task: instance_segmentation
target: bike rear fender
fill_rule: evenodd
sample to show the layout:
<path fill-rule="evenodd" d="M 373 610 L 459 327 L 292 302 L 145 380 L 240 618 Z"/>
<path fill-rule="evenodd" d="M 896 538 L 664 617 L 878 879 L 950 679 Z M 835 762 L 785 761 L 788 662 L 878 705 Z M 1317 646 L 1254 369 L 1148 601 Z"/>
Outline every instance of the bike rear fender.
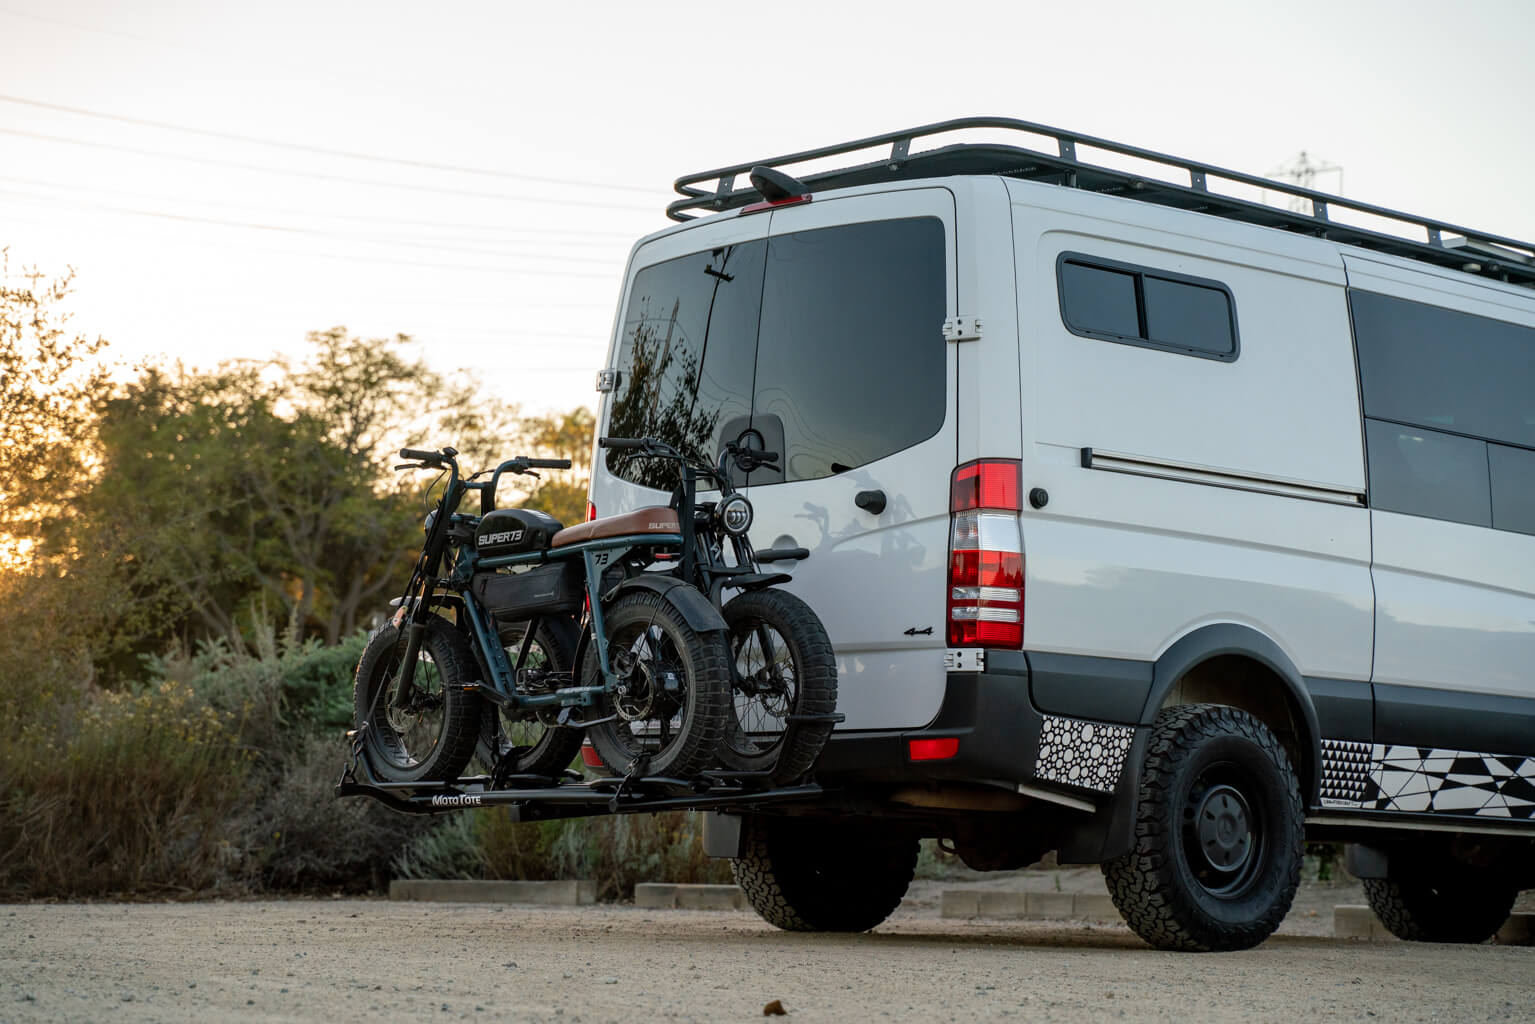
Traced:
<path fill-rule="evenodd" d="M 701 633 L 725 631 L 727 627 L 720 613 L 708 599 L 695 588 L 675 577 L 651 573 L 642 573 L 623 581 L 605 596 L 605 606 L 624 594 L 639 589 L 651 590 L 659 594 L 681 614 L 691 629 Z"/>

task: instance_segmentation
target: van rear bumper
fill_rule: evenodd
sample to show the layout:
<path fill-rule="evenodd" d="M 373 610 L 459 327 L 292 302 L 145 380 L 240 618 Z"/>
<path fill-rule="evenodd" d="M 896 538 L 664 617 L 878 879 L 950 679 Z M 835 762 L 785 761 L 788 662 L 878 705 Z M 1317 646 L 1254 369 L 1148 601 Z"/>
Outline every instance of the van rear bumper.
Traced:
<path fill-rule="evenodd" d="M 1116 788 L 1126 757 L 1116 759 L 1111 777 L 1096 770 L 1104 760 L 1103 750 L 1093 759 L 1094 741 L 1081 742 L 1080 727 L 1092 724 L 1097 748 L 1112 737 L 1115 751 L 1128 748 L 1134 727 L 1053 716 L 1040 711 L 1031 700 L 1029 663 L 1023 652 L 988 651 L 984 672 L 948 672 L 944 699 L 936 717 L 926 726 L 916 729 L 869 732 L 834 732 L 817 764 L 816 777 L 825 781 L 889 782 L 962 781 L 1034 785 L 1092 801 L 1107 800 Z M 957 738 L 958 749 L 954 756 L 938 760 L 912 760 L 910 750 L 911 740 Z M 1066 780 L 1073 764 L 1093 772 L 1077 778 L 1097 785 L 1074 785 Z M 1049 729 L 1051 752 L 1040 758 L 1041 738 Z M 1060 742 L 1069 724 L 1072 742 Z"/>

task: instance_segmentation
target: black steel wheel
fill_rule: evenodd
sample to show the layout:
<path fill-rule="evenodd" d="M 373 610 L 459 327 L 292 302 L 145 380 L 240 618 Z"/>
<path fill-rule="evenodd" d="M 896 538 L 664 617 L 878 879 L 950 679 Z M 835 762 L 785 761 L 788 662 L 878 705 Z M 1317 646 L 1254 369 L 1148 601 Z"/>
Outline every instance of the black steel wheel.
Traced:
<path fill-rule="evenodd" d="M 554 722 L 558 709 L 515 713 L 487 703 L 483 710 L 476 756 L 486 773 L 499 766 L 502 773 L 556 777 L 573 762 L 583 738 L 580 730 L 562 727 Z M 529 647 L 523 693 L 545 693 L 569 684 L 577 636 L 575 625 L 566 619 L 541 619 Z M 519 622 L 500 628 L 500 637 L 510 664 L 514 664 L 528 624 Z"/>
<path fill-rule="evenodd" d="M 697 633 L 662 594 L 641 589 L 621 596 L 604 610 L 609 657 L 620 691 L 604 701 L 595 717 L 612 719 L 586 731 L 603 764 L 622 776 L 638 766 L 645 774 L 687 778 L 712 765 L 725 724 L 729 691 L 728 653 L 722 632 Z M 581 674 L 584 684 L 602 680 L 595 644 L 589 646 Z"/>
<path fill-rule="evenodd" d="M 472 756 L 480 729 L 481 705 L 479 695 L 463 691 L 463 684 L 473 678 L 474 658 L 464 638 L 445 620 L 434 616 L 429 622 L 416 661 L 409 698 L 403 707 L 394 706 L 401 677 L 400 664 L 408 644 L 401 628 L 389 623 L 374 632 L 359 662 L 354 682 L 354 724 L 363 731 L 363 752 L 375 774 L 385 781 L 402 782 L 442 781 L 459 778 Z"/>
<path fill-rule="evenodd" d="M 837 668 L 832 646 L 822 623 L 808 605 L 793 595 L 773 588 L 740 594 L 724 605 L 723 616 L 728 626 L 732 660 L 731 709 L 720 750 L 720 761 L 731 769 L 753 771 L 772 770 L 775 782 L 794 782 L 812 769 L 832 730 L 832 722 L 789 722 L 790 715 L 830 714 L 836 707 Z"/>
<path fill-rule="evenodd" d="M 731 861 L 734 878 L 757 913 L 778 928 L 791 931 L 864 932 L 883 922 L 899 905 L 914 875 L 920 845 L 915 837 L 885 828 L 874 822 L 829 822 L 817 819 L 750 815 L 743 817 L 741 855 Z"/>
<path fill-rule="evenodd" d="M 1157 718 L 1141 770 L 1134 847 L 1123 856 L 1102 865 L 1113 900 L 1129 925 L 1145 940 L 1158 948 L 1187 951 L 1237 950 L 1258 945 L 1276 929 L 1288 911 L 1298 885 L 1303 845 L 1303 812 L 1299 786 L 1283 748 L 1265 724 L 1243 711 L 1221 705 L 1191 705 L 1165 709 Z"/>

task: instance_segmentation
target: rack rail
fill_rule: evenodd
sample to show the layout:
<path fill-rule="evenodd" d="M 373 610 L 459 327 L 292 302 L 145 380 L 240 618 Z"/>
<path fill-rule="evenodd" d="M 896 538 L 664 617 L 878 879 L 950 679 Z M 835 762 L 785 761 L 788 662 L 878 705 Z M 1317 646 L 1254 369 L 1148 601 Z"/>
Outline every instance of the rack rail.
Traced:
<path fill-rule="evenodd" d="M 736 188 L 736 179 L 761 166 L 777 169 L 886 146 L 889 154 L 875 161 L 797 176 L 812 192 L 876 183 L 958 175 L 996 175 L 1056 184 L 1299 233 L 1535 288 L 1535 245 L 1286 183 L 1018 119 L 995 117 L 973 117 L 944 121 L 804 151 L 689 174 L 675 180 L 675 191 L 683 197 L 668 204 L 667 216 L 680 221 L 763 202 L 764 197 L 753 187 Z M 997 143 L 957 143 L 916 151 L 916 143 L 945 133 L 1003 129 L 1053 142 L 1055 152 Z M 1311 212 L 1300 212 L 1217 192 L 1211 187 L 1224 181 L 1255 188 L 1308 204 Z M 1080 146 L 1155 165 L 1157 176 L 1091 163 L 1077 153 Z M 1421 240 L 1334 220 L 1338 211 L 1384 219 Z"/>

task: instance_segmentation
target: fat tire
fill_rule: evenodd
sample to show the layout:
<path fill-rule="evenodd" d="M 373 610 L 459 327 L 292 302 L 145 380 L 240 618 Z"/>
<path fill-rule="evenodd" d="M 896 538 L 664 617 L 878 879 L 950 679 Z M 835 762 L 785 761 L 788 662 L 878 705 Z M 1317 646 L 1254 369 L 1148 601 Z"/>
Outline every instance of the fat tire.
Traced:
<path fill-rule="evenodd" d="M 786 931 L 865 932 L 884 922 L 900 903 L 915 873 L 919 847 L 916 838 L 859 825 L 831 824 L 818 820 L 747 816 L 743 819 L 741 854 L 732 860 L 733 877 L 754 909 L 769 923 Z"/>
<path fill-rule="evenodd" d="M 1271 935 L 1289 911 L 1299 880 L 1303 847 L 1303 805 L 1295 774 L 1284 751 L 1271 731 L 1253 715 L 1225 705 L 1199 704 L 1164 709 L 1155 721 L 1140 774 L 1133 846 L 1128 853 L 1102 865 L 1112 900 L 1129 925 L 1141 938 L 1159 949 L 1194 952 L 1239 950 L 1254 947 Z M 1198 851 L 1188 849 L 1183 821 L 1192 815 L 1192 789 L 1208 769 L 1234 763 L 1237 776 L 1248 779 L 1247 801 L 1259 805 L 1253 816 L 1260 828 L 1250 878 L 1229 895 L 1212 891 L 1200 882 L 1189 862 Z"/>
<path fill-rule="evenodd" d="M 789 593 L 773 589 L 743 592 L 725 604 L 722 613 L 729 631 L 732 662 L 738 662 L 739 645 L 751 635 L 759 622 L 777 633 L 786 646 L 794 676 L 795 696 L 787 711 L 789 715 L 830 714 L 835 711 L 837 695 L 837 670 L 834 651 L 822 621 L 804 601 Z M 733 690 L 724 738 L 720 748 L 720 761 L 728 768 L 745 771 L 772 770 L 771 778 L 778 784 L 793 783 L 807 774 L 814 766 L 831 733 L 833 722 L 791 723 L 776 744 L 758 752 L 746 749 L 752 744 L 740 720 L 737 693 Z"/>
<path fill-rule="evenodd" d="M 1508 919 L 1518 893 L 1516 887 L 1496 878 L 1484 879 L 1457 865 L 1444 865 L 1442 871 L 1417 872 L 1402 878 L 1362 879 L 1366 900 L 1376 916 L 1392 934 L 1403 940 L 1421 942 L 1478 944 L 1493 936 Z"/>
<path fill-rule="evenodd" d="M 507 740 L 505 715 L 497 706 L 486 703 L 482 710 L 480 734 L 475 754 L 487 767 L 494 768 L 499 760 L 511 754 L 513 761 L 502 769 L 510 774 L 558 777 L 576 757 L 583 740 L 582 731 L 548 724 L 536 743 L 528 747 L 515 747 Z M 576 639 L 574 626 L 566 619 L 540 619 L 534 642 L 544 653 L 549 667 L 556 672 L 569 672 L 573 669 Z M 499 640 L 514 651 L 521 642 L 527 623 L 519 622 L 500 627 Z M 515 654 L 509 651 L 509 660 L 515 665 Z"/>
<path fill-rule="evenodd" d="M 616 651 L 612 638 L 628 634 L 638 624 L 645 633 L 651 625 L 659 628 L 675 650 L 687 685 L 677 734 L 658 752 L 636 751 L 625 734 L 630 724 L 622 718 L 591 727 L 586 733 L 603 764 L 622 776 L 643 756 L 645 775 L 690 778 L 715 763 L 728 712 L 730 681 L 727 646 L 722 631 L 695 632 L 678 609 L 660 593 L 640 589 L 622 595 L 603 611 L 611 659 Z M 602 680 L 595 643 L 589 645 L 583 662 L 582 679 L 593 685 Z M 604 700 L 599 715 L 605 717 L 616 711 L 610 700 Z"/>
<path fill-rule="evenodd" d="M 409 769 L 394 763 L 382 752 L 383 730 L 391 730 L 380 706 L 388 697 L 377 693 L 406 647 L 400 626 L 388 622 L 373 633 L 361 657 L 354 678 L 354 725 L 361 730 L 364 725 L 362 750 L 373 773 L 382 780 L 392 782 L 450 781 L 458 778 L 472 758 L 480 731 L 482 707 L 480 695 L 463 690 L 463 684 L 475 678 L 475 659 L 464 637 L 447 621 L 435 615 L 427 622 L 420 650 L 428 654 L 441 676 L 443 691 L 442 721 L 431 753 Z"/>

